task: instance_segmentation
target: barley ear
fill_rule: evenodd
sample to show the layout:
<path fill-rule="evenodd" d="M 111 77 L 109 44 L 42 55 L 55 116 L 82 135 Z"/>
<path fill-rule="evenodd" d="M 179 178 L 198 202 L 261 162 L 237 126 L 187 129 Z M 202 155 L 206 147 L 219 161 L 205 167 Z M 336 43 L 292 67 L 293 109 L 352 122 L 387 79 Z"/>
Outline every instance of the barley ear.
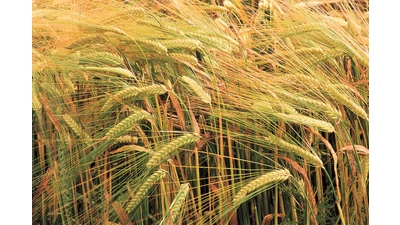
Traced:
<path fill-rule="evenodd" d="M 332 106 L 321 101 L 316 100 L 307 98 L 299 97 L 297 97 L 296 100 L 303 104 L 308 106 L 310 108 L 314 107 L 321 111 L 329 118 L 335 121 L 340 119 L 342 115 L 341 114 L 341 113 Z"/>
<path fill-rule="evenodd" d="M 139 92 L 137 87 L 129 87 L 120 91 L 115 94 L 114 95 L 115 98 L 124 99 L 126 99 L 132 97 L 137 96 Z M 110 109 L 114 106 L 115 102 L 115 100 L 111 97 L 110 97 L 101 109 L 102 112 L 106 111 Z"/>
<path fill-rule="evenodd" d="M 336 130 L 335 129 L 331 123 L 324 121 L 316 119 L 306 116 L 299 114 L 294 114 L 276 113 L 272 113 L 272 115 L 276 117 L 286 121 L 313 127 L 326 132 L 333 132 Z"/>
<path fill-rule="evenodd" d="M 107 40 L 103 35 L 97 34 L 90 34 L 77 39 L 71 43 L 67 46 L 68 49 L 72 49 L 84 47 L 84 46 L 92 44 L 102 44 L 106 42 L 107 42 Z"/>
<path fill-rule="evenodd" d="M 150 168 L 155 166 L 161 163 L 166 160 L 167 156 L 172 155 L 174 154 L 179 147 L 181 147 L 185 145 L 191 144 L 197 141 L 200 137 L 201 136 L 195 133 L 190 133 L 182 136 L 170 142 L 154 153 L 147 164 L 147 168 Z"/>
<path fill-rule="evenodd" d="M 271 144 L 272 144 L 284 151 L 290 152 L 298 155 L 309 161 L 312 164 L 317 167 L 322 167 L 323 165 L 321 159 L 317 156 L 308 151 L 307 151 L 302 148 L 298 146 L 285 141 L 271 134 L 267 137 L 264 137 L 265 140 Z"/>
<path fill-rule="evenodd" d="M 152 118 L 150 114 L 147 112 L 142 110 L 137 112 L 136 112 L 131 115 L 113 127 L 107 132 L 106 137 L 110 138 L 114 138 L 117 137 L 128 130 L 129 129 L 136 123 L 144 119 L 150 119 Z"/>
<path fill-rule="evenodd" d="M 189 63 L 193 65 L 197 65 L 198 63 L 198 61 L 196 57 L 188 54 L 180 53 L 170 53 L 169 56 L 173 59 L 179 62 L 181 61 Z"/>
<path fill-rule="evenodd" d="M 135 78 L 135 76 L 130 70 L 122 68 L 116 67 L 81 67 L 82 70 L 92 71 L 101 72 L 107 72 L 114 73 L 126 76 L 126 77 Z"/>
<path fill-rule="evenodd" d="M 260 192 L 260 189 L 264 190 L 277 184 L 288 179 L 291 175 L 289 171 L 287 169 L 284 169 L 280 170 L 276 170 L 265 174 L 260 176 L 254 180 L 247 184 L 239 190 L 233 198 L 233 205 L 241 204 L 243 202 L 248 199 L 247 195 L 257 190 Z"/>
<path fill-rule="evenodd" d="M 178 219 L 181 218 L 181 215 L 185 208 L 184 202 L 188 195 L 190 189 L 189 187 L 189 183 L 184 183 L 186 184 L 182 184 L 178 192 L 169 209 L 169 216 L 167 219 L 168 223 L 166 224 L 178 224 Z"/>
<path fill-rule="evenodd" d="M 155 85 L 151 85 L 144 87 L 138 88 L 138 93 L 137 98 L 143 98 L 147 96 L 156 95 L 161 95 L 166 93 L 167 91 L 166 87 L 164 85 L 160 84 L 153 84 Z"/>
<path fill-rule="evenodd" d="M 37 112 L 41 110 L 42 109 L 42 105 L 38 97 L 36 92 L 32 90 L 32 109 L 36 111 Z"/>
<path fill-rule="evenodd" d="M 98 53 L 93 53 L 79 58 L 79 63 L 82 64 L 86 64 L 103 65 L 105 64 L 111 66 L 118 66 L 123 65 L 124 61 L 122 57 L 116 54 L 111 53 L 107 52 L 96 52 Z"/>
<path fill-rule="evenodd" d="M 195 50 L 201 47 L 201 42 L 197 40 L 191 39 L 173 39 L 175 40 L 170 40 L 162 42 L 167 48 L 168 49 L 184 49 Z"/>
<path fill-rule="evenodd" d="M 357 115 L 364 119 L 369 120 L 368 116 L 364 109 L 353 101 L 352 101 L 346 96 L 341 93 L 336 89 L 331 87 L 332 86 L 325 85 L 325 89 L 327 93 L 331 95 L 336 101 L 344 105 Z"/>
<path fill-rule="evenodd" d="M 181 78 L 183 82 L 184 81 L 187 85 L 188 83 L 189 88 L 205 103 L 211 103 L 211 98 L 209 94 L 203 90 L 203 89 L 197 82 L 190 78 L 186 76 L 181 77 Z"/>
<path fill-rule="evenodd" d="M 141 8 L 135 7 L 131 7 L 113 14 L 105 18 L 100 23 L 107 24 L 111 23 L 117 20 L 124 20 L 129 18 L 130 17 L 135 17 L 133 18 L 141 17 L 145 14 L 145 10 Z"/>
<path fill-rule="evenodd" d="M 77 122 L 67 114 L 62 115 L 63 119 L 68 126 L 76 135 L 86 141 L 84 142 L 87 144 L 89 143 L 91 139 L 89 135 L 85 132 Z"/>
<path fill-rule="evenodd" d="M 143 38 L 137 38 L 125 37 L 121 37 L 120 40 L 123 41 L 130 43 L 141 44 L 143 44 L 149 46 L 158 53 L 163 54 L 167 53 L 168 51 L 167 47 L 161 43 L 156 41 Z"/>
<path fill-rule="evenodd" d="M 167 172 L 164 170 L 158 170 L 146 179 L 144 183 L 138 188 L 131 200 L 127 203 L 126 210 L 129 213 L 136 208 L 139 204 L 146 196 L 151 187 L 160 180 L 164 177 Z"/>
<path fill-rule="evenodd" d="M 153 27 L 160 29 L 162 29 L 164 33 L 165 32 L 175 33 L 177 34 L 184 35 L 184 32 L 181 31 L 174 27 L 168 25 L 162 24 L 158 22 L 150 20 L 136 20 L 137 23 L 141 25 L 145 25 Z"/>
<path fill-rule="evenodd" d="M 120 99 L 122 100 L 134 98 L 139 99 L 141 99 L 147 96 L 154 95 L 159 95 L 163 94 L 167 92 L 167 90 L 165 86 L 160 84 L 156 84 L 148 86 L 139 88 L 135 87 L 129 87 L 122 90 L 114 94 L 114 98 Z M 113 98 L 112 96 L 103 106 L 101 110 L 103 112 L 108 110 L 112 108 L 116 102 Z"/>
<path fill-rule="evenodd" d="M 315 31 L 319 31 L 324 29 L 327 27 L 323 24 L 325 23 L 309 23 L 311 24 L 307 24 L 295 26 L 278 32 L 277 35 L 282 38 L 286 38 L 289 37 L 306 33 Z"/>

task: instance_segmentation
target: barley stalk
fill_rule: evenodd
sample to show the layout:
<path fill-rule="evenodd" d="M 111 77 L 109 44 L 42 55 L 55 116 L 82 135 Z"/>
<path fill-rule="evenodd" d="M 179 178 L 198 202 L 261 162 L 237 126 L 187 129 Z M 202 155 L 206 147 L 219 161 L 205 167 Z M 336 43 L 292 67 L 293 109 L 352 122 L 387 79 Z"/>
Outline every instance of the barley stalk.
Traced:
<path fill-rule="evenodd" d="M 334 132 L 335 130 L 331 123 L 324 121 L 316 119 L 306 116 L 299 114 L 294 114 L 276 113 L 272 113 L 272 115 L 278 118 L 282 119 L 286 121 L 304 125 L 309 126 L 311 126 L 323 131 L 328 132 Z"/>
<path fill-rule="evenodd" d="M 165 160 L 166 160 L 167 156 L 173 155 L 178 148 L 195 142 L 200 138 L 200 135 L 199 135 L 195 133 L 190 133 L 182 136 L 172 141 L 164 146 L 153 154 L 146 166 L 148 167 L 146 168 L 150 168 L 157 165 Z"/>
<path fill-rule="evenodd" d="M 115 137 L 129 129 L 136 123 L 144 119 L 151 119 L 151 115 L 147 112 L 142 110 L 137 112 L 136 112 L 131 115 L 113 127 L 107 132 L 106 137 L 112 138 Z"/>
<path fill-rule="evenodd" d="M 203 89 L 197 82 L 190 78 L 186 76 L 182 76 L 181 78 L 184 82 L 188 84 L 189 88 L 205 103 L 211 103 L 211 99 L 210 95 L 203 90 Z"/>
<path fill-rule="evenodd" d="M 166 172 L 165 170 L 158 170 L 146 179 L 146 180 L 137 190 L 132 198 L 128 203 L 126 207 L 126 211 L 129 213 L 139 205 L 139 204 L 147 194 L 151 187 L 165 176 Z"/>
<path fill-rule="evenodd" d="M 246 195 L 247 195 L 254 191 L 263 187 L 270 187 L 288 179 L 291 176 L 289 171 L 287 169 L 283 169 L 281 170 L 276 170 L 265 174 L 260 176 L 254 180 L 247 184 L 239 190 L 239 191 L 233 198 L 233 205 L 240 203 L 245 199 Z"/>
<path fill-rule="evenodd" d="M 307 151 L 300 147 L 296 145 L 287 142 L 271 134 L 267 137 L 264 137 L 265 140 L 270 143 L 276 146 L 282 150 L 290 152 L 298 155 L 309 161 L 309 162 L 317 167 L 322 167 L 323 165 L 321 159 L 317 156 L 308 151 Z"/>

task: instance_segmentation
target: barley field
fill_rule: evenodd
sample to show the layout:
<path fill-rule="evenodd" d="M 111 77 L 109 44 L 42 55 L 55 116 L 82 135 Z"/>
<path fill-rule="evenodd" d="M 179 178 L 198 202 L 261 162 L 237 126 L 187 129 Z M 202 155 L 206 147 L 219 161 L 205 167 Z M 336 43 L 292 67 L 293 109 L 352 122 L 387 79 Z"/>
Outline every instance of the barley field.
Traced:
<path fill-rule="evenodd" d="M 296 225 L 369 225 L 369 0 L 243 0 L 161 0 L 157 1 L 127 0 L 33 0 L 32 5 L 32 224 L 57 225 L 62 224 L 147 225 L 159 224 L 172 225 Z"/>

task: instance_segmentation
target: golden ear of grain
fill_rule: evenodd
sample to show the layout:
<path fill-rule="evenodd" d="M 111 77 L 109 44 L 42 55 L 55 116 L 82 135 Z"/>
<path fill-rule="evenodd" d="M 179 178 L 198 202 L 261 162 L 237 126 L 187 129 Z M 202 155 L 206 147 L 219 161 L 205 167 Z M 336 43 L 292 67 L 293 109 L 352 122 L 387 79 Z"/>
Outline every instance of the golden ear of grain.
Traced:
<path fill-rule="evenodd" d="M 305 105 L 309 107 L 307 108 L 315 108 L 322 111 L 327 117 L 335 121 L 335 120 L 339 120 L 341 117 L 342 116 L 340 112 L 330 105 L 325 103 L 321 101 L 316 100 L 302 97 L 296 97 L 296 100 Z"/>
<path fill-rule="evenodd" d="M 142 87 L 138 88 L 138 96 L 144 96 L 157 95 L 161 95 L 166 93 L 167 91 L 166 87 L 164 85 L 160 84 L 153 84 L 155 85 L 151 85 L 144 87 Z"/>
<path fill-rule="evenodd" d="M 202 7 L 200 8 L 207 12 L 226 12 L 230 11 L 225 7 L 216 5 L 204 5 L 199 7 Z"/>
<path fill-rule="evenodd" d="M 135 125 L 134 128 L 134 129 L 138 135 L 139 137 L 146 147 L 150 149 L 151 148 L 151 144 L 149 140 L 148 139 L 146 134 L 139 125 Z"/>
<path fill-rule="evenodd" d="M 145 13 L 145 11 L 143 8 L 135 7 L 130 7 L 128 8 L 123 10 L 115 13 L 103 19 L 100 23 L 107 24 L 114 22 L 118 20 L 122 21 L 123 20 L 129 19 L 131 17 L 137 18 L 138 17 L 143 17 Z"/>
<path fill-rule="evenodd" d="M 116 139 L 115 140 L 113 144 L 134 144 L 138 143 L 138 137 L 136 137 L 129 135 L 125 135 L 121 136 Z"/>
<path fill-rule="evenodd" d="M 328 85 L 325 85 L 325 91 L 332 96 L 333 99 L 338 102 L 344 105 L 345 106 L 357 115 L 364 119 L 369 120 L 368 116 L 364 109 L 358 105 L 353 101 L 349 100 L 351 99 L 347 97 L 334 88 Z"/>
<path fill-rule="evenodd" d="M 81 126 L 76 123 L 74 119 L 73 119 L 67 114 L 62 115 L 63 119 L 68 126 L 76 135 L 86 141 L 85 142 L 85 143 L 89 143 L 91 139 L 89 135 L 81 128 Z"/>
<path fill-rule="evenodd" d="M 189 183 L 184 183 L 186 184 L 182 184 L 175 198 L 171 204 L 169 212 L 170 214 L 169 218 L 166 220 L 172 222 L 172 224 L 177 224 L 178 220 L 181 216 L 182 211 L 185 209 L 185 205 L 184 204 L 185 200 L 188 195 L 190 189 L 189 187 Z"/>
<path fill-rule="evenodd" d="M 160 84 L 153 84 L 155 85 L 151 85 L 144 87 L 139 88 L 135 87 L 128 87 L 118 92 L 112 97 L 111 96 L 103 106 L 101 110 L 103 112 L 108 110 L 112 108 L 116 102 L 114 99 L 115 98 L 123 100 L 135 98 L 133 99 L 142 99 L 148 96 L 153 95 L 159 95 L 164 94 L 168 91 L 167 90 L 165 86 Z"/>
<path fill-rule="evenodd" d="M 126 99 L 137 96 L 139 92 L 137 87 L 128 87 L 114 94 L 115 98 L 122 99 Z M 112 108 L 115 102 L 115 101 L 111 96 L 103 106 L 101 109 L 102 112 L 104 112 Z"/>
<path fill-rule="evenodd" d="M 110 32 L 123 35 L 124 35 L 125 37 L 126 33 L 120 29 L 116 27 L 103 25 L 84 24 L 82 23 L 74 23 L 79 27 L 77 28 L 83 32 L 92 33 L 103 33 Z"/>
<path fill-rule="evenodd" d="M 91 34 L 77 39 L 71 43 L 66 47 L 69 49 L 73 49 L 83 47 L 87 45 L 94 44 L 102 44 L 107 42 L 107 40 L 102 35 L 98 34 Z"/>
<path fill-rule="evenodd" d="M 33 89 L 32 91 L 32 109 L 37 112 L 41 110 L 42 109 L 42 105 L 35 91 Z"/>
<path fill-rule="evenodd" d="M 197 141 L 200 137 L 201 136 L 195 133 L 189 133 L 177 138 L 164 146 L 153 154 L 150 159 L 146 166 L 149 168 L 156 166 L 166 160 L 167 156 L 173 155 L 178 148 L 183 146 L 186 145 L 191 144 Z"/>
<path fill-rule="evenodd" d="M 180 53 L 169 53 L 169 56 L 173 59 L 179 62 L 182 61 L 186 62 L 193 65 L 197 65 L 198 63 L 198 61 L 196 57 L 188 54 Z"/>
<path fill-rule="evenodd" d="M 281 78 L 288 81 L 292 81 L 303 82 L 307 82 L 307 84 L 312 85 L 316 85 L 318 86 L 322 84 L 323 82 L 320 80 L 314 77 L 302 74 L 288 74 L 290 75 L 286 75 L 279 77 Z"/>
<path fill-rule="evenodd" d="M 156 41 L 143 38 L 122 37 L 119 37 L 120 40 L 128 43 L 143 44 L 149 46 L 158 53 L 162 54 L 166 54 L 168 51 L 167 47 L 161 43 Z"/>
<path fill-rule="evenodd" d="M 107 72 L 114 73 L 126 76 L 126 77 L 135 78 L 135 75 L 129 70 L 121 68 L 115 67 L 81 67 L 81 70 L 93 71 L 100 72 Z"/>
<path fill-rule="evenodd" d="M 312 164 L 317 167 L 322 167 L 323 165 L 321 159 L 317 156 L 308 151 L 307 151 L 300 147 L 296 145 L 287 142 L 279 138 L 274 135 L 270 134 L 268 137 L 264 137 L 265 140 L 281 149 L 283 151 L 287 151 L 293 153 L 302 157 L 307 160 Z"/>
<path fill-rule="evenodd" d="M 277 35 L 282 38 L 285 38 L 297 35 L 302 34 L 309 32 L 318 31 L 325 29 L 326 27 L 324 23 L 309 23 L 311 24 L 307 24 L 295 26 L 290 28 L 279 31 L 278 31 Z"/>
<path fill-rule="evenodd" d="M 197 40 L 191 39 L 175 39 L 173 40 L 164 41 L 161 43 L 167 47 L 167 49 L 184 49 L 195 50 L 201 47 L 201 42 Z"/>
<path fill-rule="evenodd" d="M 119 148 L 114 151 L 110 152 L 110 154 L 125 153 L 133 152 L 134 151 L 139 152 L 143 152 L 151 154 L 154 152 L 152 151 L 147 149 L 141 146 L 135 145 L 126 145 Z"/>
<path fill-rule="evenodd" d="M 246 195 L 247 195 L 252 192 L 263 187 L 270 187 L 288 179 L 291 175 L 289 171 L 287 169 L 283 169 L 281 170 L 276 170 L 265 174 L 260 176 L 254 180 L 247 184 L 239 190 L 233 198 L 233 205 L 236 205 L 241 203 L 246 199 Z"/>
<path fill-rule="evenodd" d="M 208 45 L 209 45 L 218 49 L 225 52 L 230 53 L 232 52 L 232 46 L 228 43 L 218 37 L 218 38 L 211 35 L 199 34 L 200 33 L 191 32 L 186 34 L 192 38 L 196 39 L 202 42 L 203 44 Z"/>
<path fill-rule="evenodd" d="M 369 171 L 369 156 L 366 156 L 364 160 L 363 160 L 361 165 L 362 167 L 363 179 L 364 183 L 367 183 Z"/>
<path fill-rule="evenodd" d="M 122 57 L 118 55 L 108 52 L 100 52 L 96 53 L 93 53 L 79 58 L 79 59 L 80 64 L 86 64 L 103 65 L 105 64 L 113 67 L 123 65 L 124 61 Z"/>
<path fill-rule="evenodd" d="M 294 108 L 290 105 L 282 101 L 272 102 L 272 103 L 265 101 L 257 101 L 252 105 L 252 109 L 253 109 L 260 112 L 265 112 L 270 114 L 276 112 L 284 112 L 290 114 L 298 114 L 295 108 Z"/>
<path fill-rule="evenodd" d="M 285 121 L 299 124 L 314 127 L 320 130 L 327 132 L 334 132 L 335 130 L 331 123 L 325 121 L 319 120 L 306 116 L 299 114 L 294 114 L 276 113 L 272 113 L 272 115 Z"/>
<path fill-rule="evenodd" d="M 136 22 L 141 25 L 144 25 L 158 28 L 165 32 L 167 31 L 178 34 L 183 35 L 184 35 L 184 32 L 181 31 L 174 27 L 168 25 L 162 24 L 158 22 L 149 20 L 137 20 Z"/>
<path fill-rule="evenodd" d="M 164 170 L 158 170 L 147 178 L 145 182 L 138 188 L 134 195 L 132 199 L 127 203 L 126 210 L 129 213 L 136 208 L 143 199 L 147 194 L 151 187 L 165 176 L 167 172 Z"/>
<path fill-rule="evenodd" d="M 144 119 L 150 119 L 152 118 L 150 114 L 147 112 L 142 110 L 137 112 L 136 112 L 131 115 L 113 127 L 107 132 L 106 137 L 111 138 L 115 138 L 125 132 L 129 129 L 136 123 Z"/>
<path fill-rule="evenodd" d="M 55 10 L 41 9 L 36 10 L 32 11 L 32 19 L 37 19 L 37 18 L 49 20 L 53 20 L 57 19 L 60 15 L 60 12 Z"/>
<path fill-rule="evenodd" d="M 186 76 L 182 76 L 181 78 L 187 85 L 188 83 L 189 88 L 205 103 L 211 104 L 211 99 L 210 95 L 203 90 L 203 89 L 197 82 L 190 78 Z"/>

